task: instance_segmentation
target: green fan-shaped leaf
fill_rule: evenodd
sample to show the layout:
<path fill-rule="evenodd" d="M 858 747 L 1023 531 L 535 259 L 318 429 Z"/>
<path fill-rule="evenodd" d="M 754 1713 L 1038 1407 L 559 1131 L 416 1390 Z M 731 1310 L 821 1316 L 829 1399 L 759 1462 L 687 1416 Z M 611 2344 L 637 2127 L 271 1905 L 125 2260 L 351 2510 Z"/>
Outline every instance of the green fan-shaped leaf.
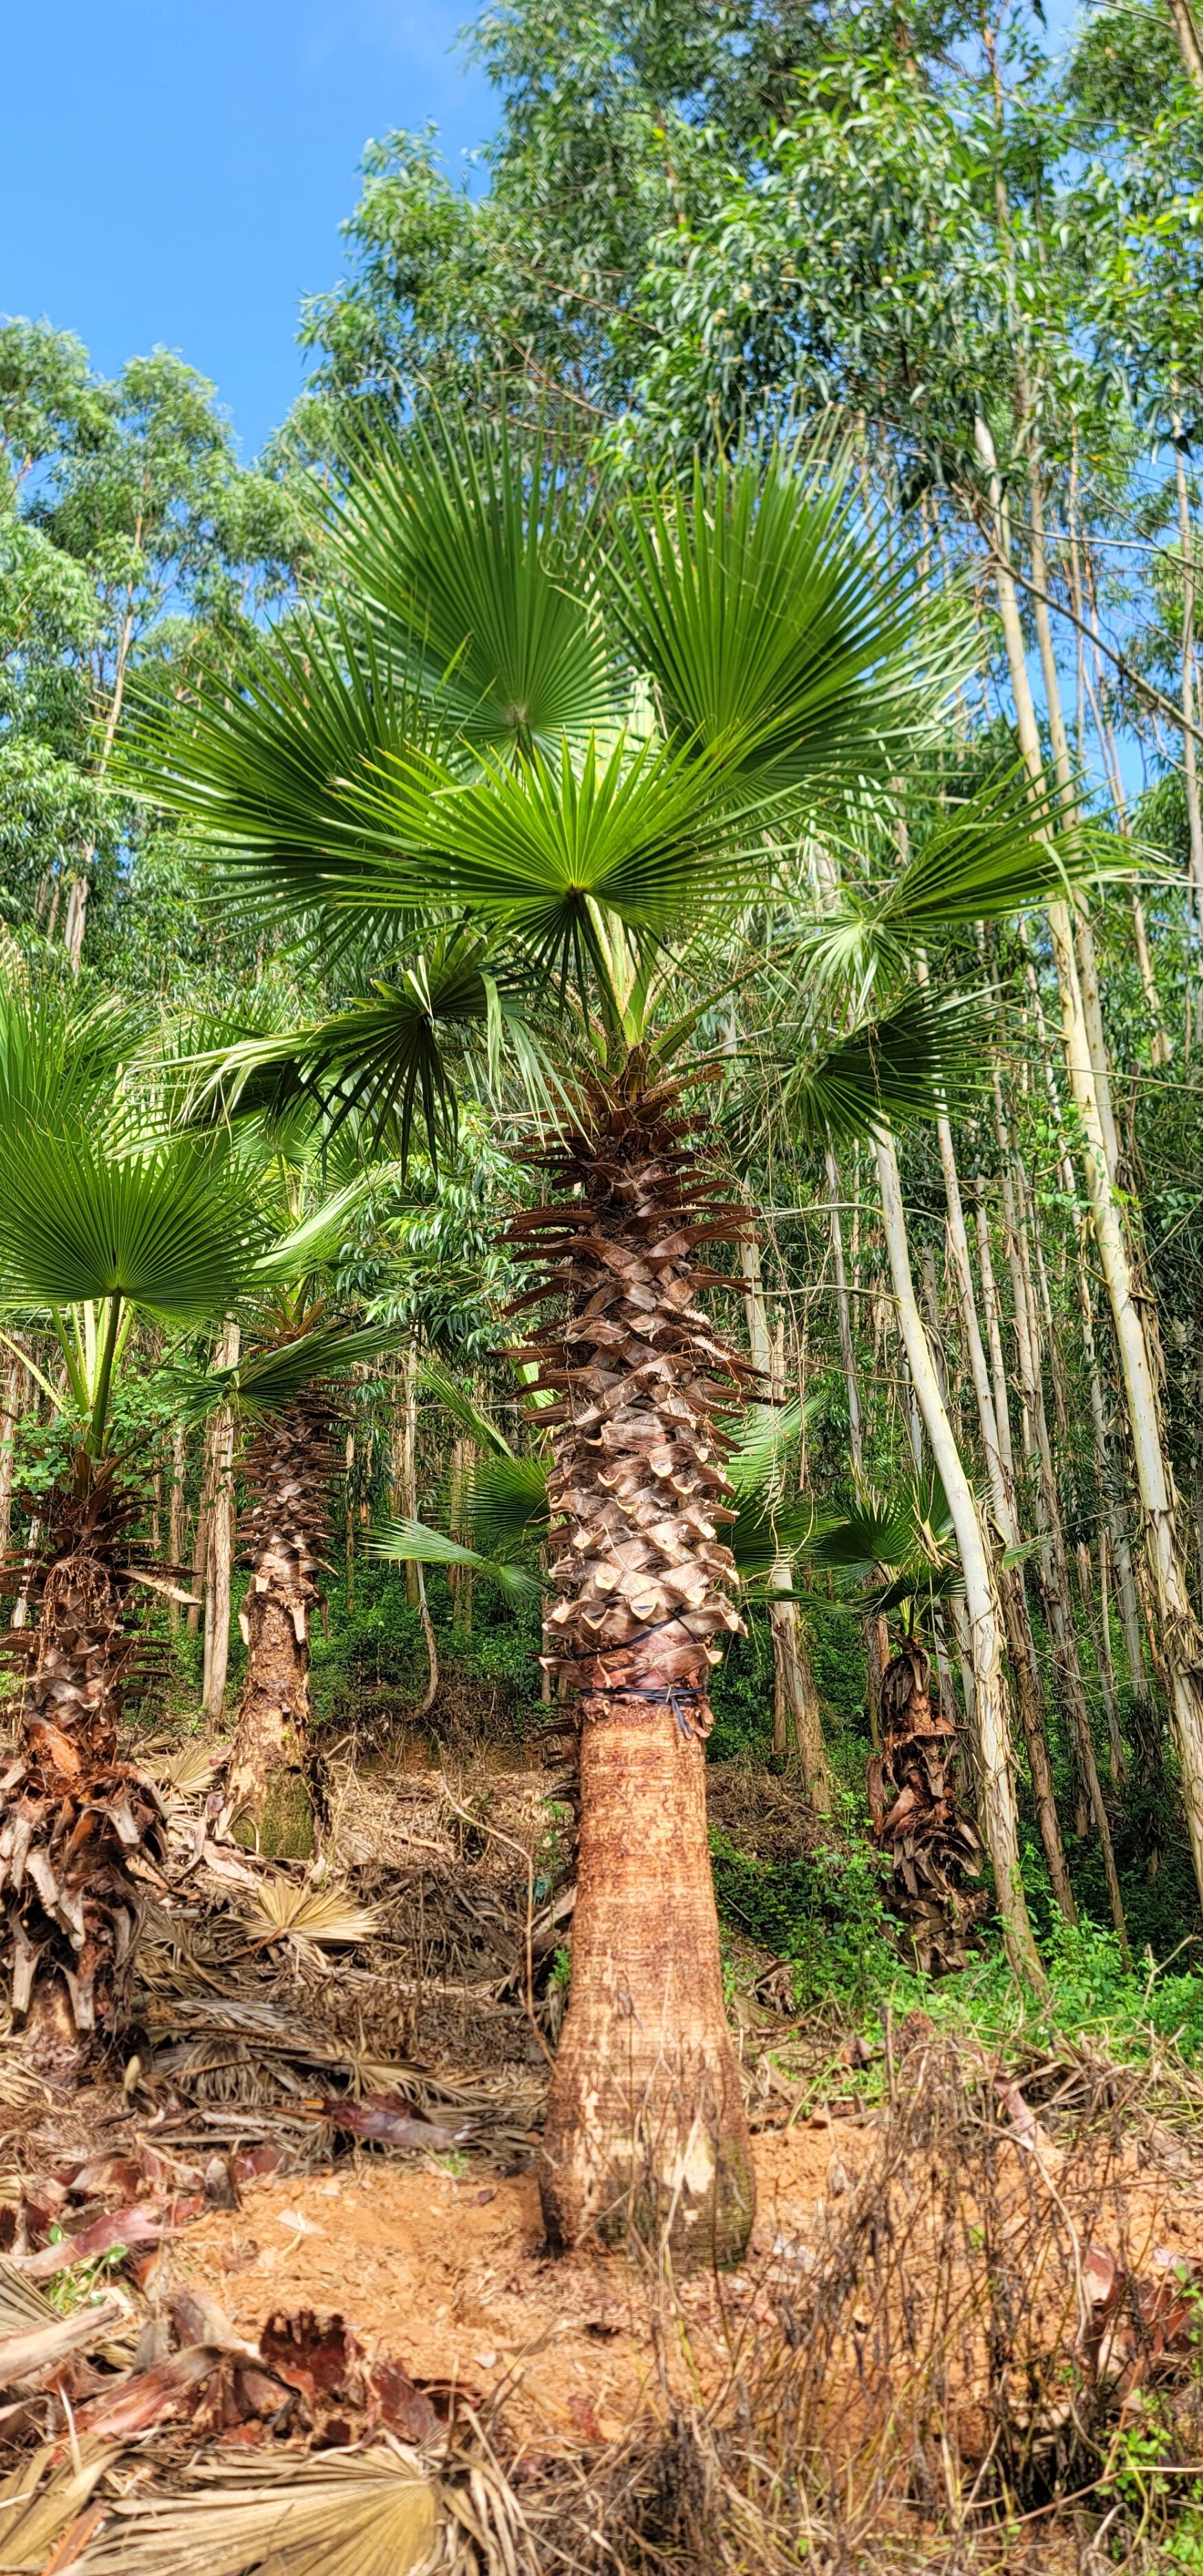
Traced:
<path fill-rule="evenodd" d="M 200 1420 L 218 1404 L 227 1403 L 245 1418 L 262 1418 L 279 1412 L 308 1386 L 339 1376 L 395 1347 L 403 1328 L 394 1326 L 373 1325 L 360 1327 L 320 1326 L 281 1343 L 251 1352 L 235 1367 L 193 1372 L 173 1370 L 170 1381 L 177 1407 L 190 1421 Z"/>
<path fill-rule="evenodd" d="M 1037 794 L 1025 769 L 1019 766 L 963 802 L 945 804 L 886 889 L 874 917 L 874 928 L 899 940 L 916 941 L 944 929 L 1005 915 L 1053 900 L 1064 901 L 1082 882 L 1134 873 L 1130 851 L 1126 854 L 1114 835 L 1088 820 L 1066 828 L 1055 793 Z"/>
<path fill-rule="evenodd" d="M 364 1541 L 368 1554 L 396 1562 L 464 1566 L 498 1583 L 515 1601 L 540 1594 L 541 1586 L 526 1570 L 517 1565 L 493 1561 L 422 1523 L 401 1519 L 380 1526 Z"/>
<path fill-rule="evenodd" d="M 980 989 L 963 992 L 918 985 L 891 1014 L 865 1022 L 814 1062 L 800 1064 L 785 1077 L 784 1105 L 793 1133 L 811 1146 L 858 1141 L 968 1105 L 988 1079 L 995 996 Z"/>
<path fill-rule="evenodd" d="M 117 1295 L 164 1317 L 197 1322 L 227 1311 L 245 1276 L 262 1229 L 247 1176 L 210 1140 L 178 1135 L 114 1153 L 78 1126 L 58 1132 L 29 1128 L 0 1140 L 0 1296 L 8 1303 L 36 1302 L 60 1305 Z"/>
<path fill-rule="evenodd" d="M 476 1461 L 465 1475 L 460 1508 L 465 1522 L 487 1556 L 496 1561 L 507 1561 L 544 1539 L 548 1530 L 547 1464 L 535 1456 L 501 1458 L 495 1455 Z"/>
<path fill-rule="evenodd" d="M 784 450 L 765 463 L 756 456 L 716 470 L 636 508 L 614 537 L 612 558 L 631 652 L 654 679 L 666 725 L 676 737 L 712 749 L 722 746 L 729 762 L 777 793 L 826 792 L 835 783 L 895 766 L 962 668 L 967 648 L 963 617 L 932 614 L 922 595 L 916 560 L 888 570 L 876 530 L 859 528 L 848 502 L 846 467 L 828 462 L 824 485 Z"/>
<path fill-rule="evenodd" d="M 381 615 L 391 639 L 401 637 L 412 676 L 463 740 L 501 755 L 538 749 L 554 758 L 563 736 L 581 740 L 612 720 L 616 701 L 611 656 L 594 591 L 584 575 L 591 553 L 589 504 L 580 484 L 537 440 L 520 449 L 504 424 L 483 440 L 462 422 L 445 421 L 434 428 L 379 436 L 353 453 L 331 529 L 332 545 L 352 592 Z"/>
<path fill-rule="evenodd" d="M 185 819 L 193 837 L 224 858 L 226 878 L 267 915 L 393 912 L 399 903 L 419 904 L 426 898 L 406 875 L 405 816 L 450 777 L 427 706 L 378 646 L 367 621 L 344 604 L 336 616 L 304 615 L 247 650 L 235 687 L 226 668 L 196 669 L 187 716 L 150 695 L 135 699 L 121 767 L 126 786 Z M 378 782 L 382 764 L 389 764 L 393 791 L 382 805 Z"/>

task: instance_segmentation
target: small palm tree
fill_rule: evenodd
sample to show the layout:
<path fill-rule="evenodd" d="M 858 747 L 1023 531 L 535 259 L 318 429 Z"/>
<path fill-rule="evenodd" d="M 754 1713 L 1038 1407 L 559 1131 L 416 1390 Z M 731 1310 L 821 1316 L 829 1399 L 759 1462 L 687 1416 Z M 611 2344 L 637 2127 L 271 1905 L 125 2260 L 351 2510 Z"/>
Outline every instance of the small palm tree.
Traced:
<path fill-rule="evenodd" d="M 344 1462 L 335 1436 L 344 1422 L 337 1386 L 357 1365 L 380 1355 L 397 1337 L 388 1327 L 348 1325 L 326 1315 L 324 1300 L 311 1275 L 254 1311 L 245 1350 L 234 1368 L 208 1372 L 197 1391 L 202 1404 L 227 1404 L 247 1435 L 240 1468 L 248 1496 L 238 1533 L 251 1578 L 239 1619 L 248 1659 L 226 1774 L 226 1812 L 236 1836 L 271 1857 L 304 1856 L 313 1850 L 315 1816 L 311 1755 L 310 1635 L 313 1610 L 323 1602 L 321 1579 L 328 1559 L 330 1489 Z"/>
<path fill-rule="evenodd" d="M 22 1565 L 33 1622 L 7 1632 L 2 1653 L 21 1673 L 22 1748 L 0 1791 L 0 1845 L 8 1891 L 7 1925 L 14 2008 L 41 2060 L 74 2069 L 94 2037 L 113 2029 L 141 1902 L 129 1857 L 160 1832 L 155 1793 L 117 1750 L 123 1704 L 145 1656 L 128 1611 L 134 1595 L 179 1589 L 148 1564 L 133 1531 L 141 1509 L 137 1478 L 138 1436 L 122 1428 L 121 1403 L 135 1326 L 143 1319 L 189 1332 L 222 1313 L 254 1271 L 263 1240 L 252 1184 L 224 1138 L 173 1135 L 151 1121 L 120 1076 L 133 1034 L 119 1012 L 75 1012 L 19 989 L 0 994 L 0 1307 L 10 1319 L 48 1330 L 59 1351 L 60 1376 L 34 1370 L 67 1438 L 64 1466 L 50 1492 L 37 1498 L 37 1538 Z"/>
<path fill-rule="evenodd" d="M 533 1273 L 520 1365 L 534 1372 L 553 1453 L 550 1651 L 580 1710 L 581 1843 L 571 1996 L 548 2103 L 541 2190 L 552 2242 L 663 2223 L 683 2260 L 737 2258 L 753 2219 L 751 2152 L 724 2008 L 702 1776 L 710 1671 L 738 1622 L 726 1460 L 732 1420 L 759 1391 L 747 1356 L 701 1302 L 740 1286 L 712 1257 L 750 1227 L 705 1112 L 720 1002 L 767 936 L 805 978 L 813 839 L 889 805 L 890 782 L 923 754 L 968 646 L 955 616 L 929 608 L 916 566 L 889 562 L 856 511 L 850 474 L 782 453 L 603 509 L 553 459 L 454 430 L 365 450 L 351 465 L 328 527 L 329 600 L 254 650 L 234 687 L 225 669 L 173 718 L 148 706 L 138 758 L 142 784 L 225 859 L 224 898 L 304 933 L 323 971 L 345 977 L 366 957 L 377 984 L 269 1052 L 327 1102 L 389 1126 L 424 1114 L 433 1145 L 454 1116 L 454 1080 L 543 1110 L 528 1156 L 544 1202 L 515 1211 L 508 1240 Z M 946 1102 L 984 1041 L 982 1005 L 939 992 L 831 1019 L 817 984 L 798 1096 L 817 1135 L 878 1132 Z M 930 938 L 946 915 L 1005 913 L 1062 878 L 1073 852 L 1051 853 L 1021 780 L 964 811 L 902 868 L 890 843 L 880 895 L 895 956 Z"/>
<path fill-rule="evenodd" d="M 978 1833 L 959 1803 L 955 1770 L 958 1730 L 954 1710 L 944 1706 L 932 1684 L 931 1632 L 940 1604 L 964 1591 L 950 1508 L 938 1476 L 918 1473 L 887 1495 L 866 1488 L 843 1518 L 816 1527 L 803 1550 L 810 1564 L 856 1582 L 858 1609 L 876 1615 L 902 1614 L 902 1634 L 881 1681 L 882 1746 L 868 1758 L 867 1793 L 873 1833 L 889 1860 L 888 1894 L 891 1910 L 905 1927 L 910 1953 L 927 1973 L 945 1972 L 965 1965 L 964 1934 L 990 1910 L 990 1894 L 965 1882 L 980 1880 L 984 1860 Z"/>

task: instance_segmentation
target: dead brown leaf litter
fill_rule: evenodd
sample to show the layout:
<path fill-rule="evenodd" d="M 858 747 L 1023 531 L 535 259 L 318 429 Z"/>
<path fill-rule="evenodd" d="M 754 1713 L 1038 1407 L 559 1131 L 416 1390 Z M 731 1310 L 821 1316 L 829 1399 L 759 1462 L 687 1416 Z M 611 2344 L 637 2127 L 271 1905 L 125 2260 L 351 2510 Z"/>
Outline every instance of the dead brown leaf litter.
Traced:
<path fill-rule="evenodd" d="M 129 2078 L 59 2101 L 11 2056 L 0 2071 L 6 2138 L 0 2212 L 10 2268 L 0 2289 L 1 2567 L 287 2569 L 337 2566 L 331 2534 L 357 2534 L 355 2569 L 441 2563 L 486 2571 L 796 2565 L 803 2538 L 815 2567 L 1051 2565 L 1049 2506 L 1098 2487 L 1126 2434 L 1155 2412 L 1170 2466 L 1203 2456 L 1195 2334 L 1203 2266 L 1203 2169 L 1189 2079 L 1104 2067 L 1078 2051 L 999 2068 L 915 2024 L 892 2038 L 889 2101 L 866 2108 L 863 2042 L 789 2024 L 773 1964 L 749 1960 L 735 2018 L 755 2141 L 761 2217 L 744 2270 L 674 2285 L 651 2249 L 554 2263 L 544 2255 L 534 2165 L 568 1854 L 549 1845 L 543 1776 L 468 1770 L 335 1785 L 336 1832 L 326 1875 L 264 1869 L 212 1841 L 203 1781 L 167 1784 L 171 1863 L 148 1887 Z"/>

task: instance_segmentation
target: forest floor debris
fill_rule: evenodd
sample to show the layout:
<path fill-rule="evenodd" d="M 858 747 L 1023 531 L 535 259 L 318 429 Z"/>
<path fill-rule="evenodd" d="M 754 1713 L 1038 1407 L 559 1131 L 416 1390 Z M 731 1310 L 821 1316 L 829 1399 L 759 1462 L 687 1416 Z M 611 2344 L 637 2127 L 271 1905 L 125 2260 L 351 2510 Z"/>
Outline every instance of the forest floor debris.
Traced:
<path fill-rule="evenodd" d="M 198 1822 L 204 1782 L 169 1793 L 175 1873 L 149 1891 L 127 2077 L 60 2100 L 13 2057 L 0 2069 L 0 2240 L 0 2567 L 250 2572 L 289 2498 L 273 2570 L 331 2569 L 347 2532 L 391 2570 L 436 2563 L 478 2576 L 749 2567 L 952 2569 L 1084 2567 L 1085 2534 L 1129 2529 L 1133 2459 L 1189 2489 L 1203 2454 L 1203 2100 L 1177 2063 L 1113 2065 L 1070 2042 L 992 2054 L 913 2015 L 876 2051 L 857 2032 L 792 2018 L 788 1969 L 748 1950 L 732 2003 L 755 2140 L 760 2215 L 742 2270 L 675 2280 L 651 2248 L 557 2261 L 544 2254 L 535 2165 L 559 1921 L 536 1955 L 533 1930 L 570 1888 L 571 1847 L 549 1834 L 543 1775 L 481 1768 L 357 1784 L 335 1803 L 339 1831 L 323 1871 L 212 1868 Z"/>

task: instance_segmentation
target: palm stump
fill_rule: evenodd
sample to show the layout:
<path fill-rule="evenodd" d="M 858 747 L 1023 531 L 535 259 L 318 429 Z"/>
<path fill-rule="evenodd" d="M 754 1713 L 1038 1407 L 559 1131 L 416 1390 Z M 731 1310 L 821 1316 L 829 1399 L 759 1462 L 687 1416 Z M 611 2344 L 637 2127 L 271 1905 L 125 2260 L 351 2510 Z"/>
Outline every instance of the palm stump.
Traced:
<path fill-rule="evenodd" d="M 537 1364 L 537 1385 L 554 1397 L 539 1418 L 552 1428 L 554 1466 L 548 1488 L 557 1597 L 547 1616 L 548 1664 L 578 1698 L 581 1821 L 570 1999 L 550 2091 L 540 2176 L 550 2241 L 571 2246 L 592 2230 L 612 2241 L 633 2227 L 652 2240 L 666 2232 L 679 2261 L 738 2261 L 755 2209 L 750 2143 L 723 2003 L 717 1919 L 707 1837 L 704 1766 L 710 1667 L 721 1659 L 715 1640 L 742 1627 L 728 1594 L 738 1578 L 717 1527 L 732 1520 L 721 1417 L 744 1403 L 752 1366 L 716 1337 L 694 1298 L 700 1287 L 739 1283 L 695 1264 L 699 1243 L 737 1240 L 747 1229 L 747 1208 L 720 1204 L 722 1189 L 687 1140 L 696 1121 L 676 1114 L 680 1084 L 644 1088 L 645 1056 L 637 1049 L 621 1080 L 589 1083 L 581 1120 L 531 1160 L 549 1173 L 557 1200 L 514 1218 L 507 1240 L 547 1267 L 520 1305 L 555 1306 L 514 1357 Z"/>
<path fill-rule="evenodd" d="M 310 1637 L 312 1611 L 323 1599 L 319 1577 L 326 1567 L 329 1538 L 328 1490 L 340 1462 L 333 1435 L 342 1418 L 333 1399 L 316 1385 L 263 1421 L 242 1463 L 251 1498 L 238 1526 L 242 1554 L 253 1570 L 239 1622 L 249 1658 L 227 1775 L 227 1801 L 236 1834 L 272 1857 L 308 1856 L 314 1841 L 314 1805 L 309 1734 L 311 1720 Z"/>

